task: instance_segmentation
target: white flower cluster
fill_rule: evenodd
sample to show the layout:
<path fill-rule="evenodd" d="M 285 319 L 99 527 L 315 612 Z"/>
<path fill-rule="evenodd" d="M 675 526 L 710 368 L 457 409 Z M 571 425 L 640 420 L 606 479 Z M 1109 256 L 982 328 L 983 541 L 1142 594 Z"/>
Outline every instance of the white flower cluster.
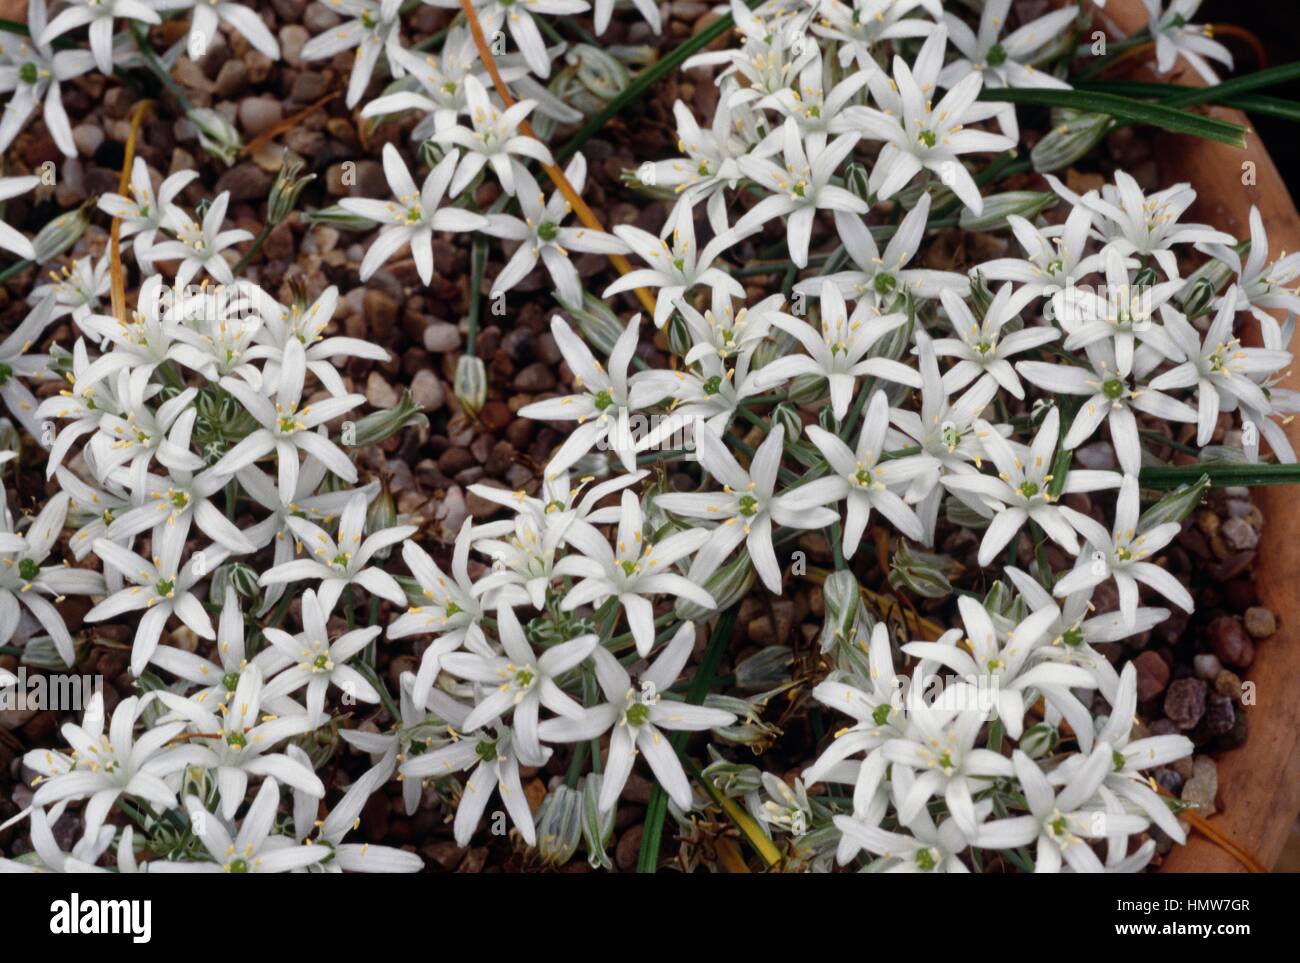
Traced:
<path fill-rule="evenodd" d="M 1266 312 L 1299 310 L 1300 254 L 1272 262 L 1258 213 L 1248 243 L 1181 218 L 1196 195 L 1187 184 L 1147 195 L 1127 173 L 1081 196 L 1056 181 L 1028 207 L 982 192 L 1020 135 L 1012 106 L 978 99 L 984 86 L 1064 87 L 1074 7 L 1004 32 L 1011 0 L 988 0 L 976 27 L 936 0 L 732 0 L 736 47 L 698 55 L 685 66 L 717 68 L 718 108 L 709 126 L 676 104 L 680 156 L 641 165 L 635 185 L 677 198 L 663 232 L 566 226 L 571 197 L 543 195 L 536 169 L 556 156 L 524 123 L 534 111 L 561 122 L 577 112 L 538 83 L 565 52 L 541 17 L 587 12 L 581 0 L 474 3 L 483 30 L 515 45 L 498 59 L 504 80 L 538 96 L 502 103 L 463 25 L 449 29 L 436 56 L 404 50 L 396 0 L 338 0 L 349 21 L 305 46 L 306 59 L 357 48 L 347 101 L 359 105 L 382 56 L 395 82 L 361 116 L 417 110 L 430 170 L 419 184 L 396 146 L 382 150 L 391 199 L 346 198 L 345 212 L 379 226 L 359 269 L 363 282 L 403 249 L 431 284 L 435 234 L 480 232 L 512 247 L 491 291 L 505 295 L 541 261 L 575 327 L 557 315 L 550 327 L 574 393 L 533 401 L 519 415 L 567 426 L 536 493 L 472 487 L 514 517 L 462 527 L 446 572 L 359 471 L 352 453 L 408 423 L 398 409 L 350 421 L 363 403 L 334 366 L 341 357 L 388 360 L 377 345 L 327 334 L 340 299 L 334 287 L 286 306 L 234 273 L 226 250 L 252 236 L 225 228 L 226 194 L 193 218 L 175 203 L 192 172 L 154 184 L 143 160 L 133 167 L 130 196 L 105 195 L 99 208 L 120 220 L 143 280 L 130 317 L 104 315 L 102 266 L 38 292 L 27 320 L 0 345 L 0 393 L 19 422 L 49 449 L 48 473 L 61 488 L 33 521 L 0 530 L 0 644 L 10 640 L 25 606 L 70 666 L 77 653 L 57 603 L 68 594 L 91 596 L 88 624 L 132 615 L 131 666 L 142 692 L 63 729 L 67 751 L 33 751 L 32 858 L 6 869 L 86 870 L 115 843 L 119 871 L 418 870 L 410 852 L 345 842 L 365 799 L 397 775 L 410 813 L 434 794 L 454 812 L 454 838 L 467 846 L 495 793 L 527 845 L 554 845 L 531 812 L 520 771 L 592 741 L 598 767 L 570 773 L 590 788 L 591 823 L 609 820 L 639 755 L 681 815 L 699 801 L 669 733 L 709 730 L 742 743 L 756 703 L 716 695 L 688 700 L 681 689 L 701 623 L 760 583 L 780 595 L 792 542 L 824 530 L 837 562 L 826 582 L 828 675 L 812 695 L 850 718 L 793 789 L 770 776 L 734 784 L 766 832 L 807 836 L 821 866 L 862 860 L 874 869 L 964 871 L 987 850 L 1039 871 L 1136 871 L 1155 846 L 1129 842 L 1153 824 L 1178 841 L 1185 834 L 1145 771 L 1191 753 L 1187 737 L 1136 734 L 1136 676 L 1095 649 L 1150 629 L 1171 613 L 1142 604 L 1142 587 L 1189 612 L 1190 592 L 1158 559 L 1180 529 L 1177 502 L 1141 515 L 1138 478 L 1152 441 L 1140 418 L 1194 424 L 1201 448 L 1236 414 L 1241 458 L 1295 458 L 1278 425 L 1300 401 L 1276 385 L 1293 331 Z M 861 610 L 850 567 L 874 526 L 932 547 L 945 503 L 948 519 L 982 532 L 977 561 L 1003 575 L 987 598 L 957 597 L 959 623 L 931 640 L 900 642 Z M 131 0 L 69 4 L 46 28 L 43 0 L 32 0 L 33 44 L 6 51 L 7 141 L 39 101 L 58 140 L 59 81 L 91 68 L 82 51 L 51 52 L 51 38 L 88 23 L 94 65 L 111 70 L 114 20 L 157 21 L 153 7 Z M 670 370 L 646 366 L 641 319 L 594 308 L 572 254 L 633 255 L 643 263 L 600 293 L 649 292 L 675 358 Z M 343 728 L 341 737 L 373 760 L 322 822 L 323 786 L 307 739 L 362 703 L 388 713 L 391 729 Z M 1021 252 L 959 273 L 925 267 L 926 235 L 953 223 L 1010 229 Z M 1197 2 L 1149 3 L 1163 70 L 1173 50 L 1198 66 L 1227 53 L 1186 24 Z M 739 268 L 780 224 L 785 289 L 751 304 Z M 270 57 L 275 40 L 244 6 L 193 4 L 195 32 L 224 21 Z M 394 700 L 375 668 L 380 638 L 429 641 Z M 693 491 L 677 491 L 641 466 L 678 459 L 681 436 L 700 469 Z M 81 802 L 85 838 L 68 854 L 48 828 L 71 802 Z M 71 315 L 76 343 L 47 357 L 30 353 L 54 319 Z M 1075 465 L 1105 422 L 1118 470 Z M 1243 348 L 1236 332 L 1243 311 L 1262 320 L 1264 347 Z M 476 212 L 472 192 L 487 177 L 502 188 L 499 207 Z M 1093 590 L 1113 580 L 1119 610 L 1093 614 Z M 39 403 L 24 383 L 56 376 L 67 386 Z M 1059 576 L 1043 561 L 1048 540 L 1076 562 Z M 1035 218 L 1045 199 L 1065 204 L 1063 224 Z M 1179 259 L 1195 249 L 1210 267 L 1183 278 Z M 575 153 L 566 182 L 581 193 L 587 164 Z M 842 805 L 803 785 L 852 786 Z M 291 789 L 292 820 L 276 820 L 281 785 Z M 608 26 L 613 2 L 596 0 L 596 30 Z M 1038 550 L 1032 565 L 1014 564 L 1024 540 Z M 23 237 L 7 229 L 0 243 L 24 255 Z M 586 841 L 593 862 L 604 859 L 599 831 Z M 116 808 L 135 828 L 117 831 L 107 820 Z M 52 558 L 66 524 L 68 557 Z M 657 30 L 656 6 L 635 4 Z"/>

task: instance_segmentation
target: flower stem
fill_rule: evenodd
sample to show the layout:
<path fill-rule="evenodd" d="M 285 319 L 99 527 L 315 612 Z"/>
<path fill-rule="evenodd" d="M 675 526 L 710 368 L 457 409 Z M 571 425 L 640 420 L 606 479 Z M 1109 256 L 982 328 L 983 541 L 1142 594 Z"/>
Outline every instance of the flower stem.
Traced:
<path fill-rule="evenodd" d="M 245 269 L 273 231 L 276 225 L 267 222 L 262 228 L 249 249 L 241 256 L 232 269 L 232 273 L 238 275 Z"/>

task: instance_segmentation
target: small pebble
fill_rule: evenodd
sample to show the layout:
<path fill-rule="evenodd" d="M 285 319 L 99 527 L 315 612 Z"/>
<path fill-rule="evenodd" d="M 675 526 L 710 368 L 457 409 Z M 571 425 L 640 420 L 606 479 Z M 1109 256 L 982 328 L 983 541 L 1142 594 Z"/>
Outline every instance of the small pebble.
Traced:
<path fill-rule="evenodd" d="M 1248 667 L 1254 659 L 1254 645 L 1240 621 L 1231 616 L 1220 616 L 1209 623 L 1206 630 L 1207 636 L 1215 653 L 1224 664 L 1236 668 Z"/>
<path fill-rule="evenodd" d="M 1174 795 L 1178 795 L 1184 783 L 1184 779 L 1176 770 L 1164 766 L 1153 771 L 1153 775 L 1157 783 L 1164 789 Z"/>
<path fill-rule="evenodd" d="M 366 399 L 374 407 L 384 409 L 394 407 L 399 401 L 398 392 L 383 377 L 378 371 L 371 371 L 367 379 L 365 390 Z"/>
<path fill-rule="evenodd" d="M 1194 728 L 1200 720 L 1205 710 L 1206 704 L 1207 685 L 1204 680 L 1193 678 L 1184 678 L 1175 681 L 1169 685 L 1163 704 L 1166 717 L 1172 721 L 1181 729 L 1186 730 Z"/>
<path fill-rule="evenodd" d="M 1223 668 L 1218 656 L 1210 653 L 1196 655 L 1193 659 L 1193 667 L 1196 677 L 1212 683 Z"/>
<path fill-rule="evenodd" d="M 72 129 L 73 142 L 81 156 L 90 157 L 94 155 L 104 140 L 104 132 L 102 126 L 97 124 L 82 124 Z"/>
<path fill-rule="evenodd" d="M 1231 548 L 1237 551 L 1241 551 L 1254 548 L 1258 542 L 1258 533 L 1244 518 L 1234 517 L 1223 522 L 1220 529 L 1223 538 Z"/>
<path fill-rule="evenodd" d="M 1194 734 L 1194 742 L 1203 743 L 1229 732 L 1235 723 L 1236 711 L 1231 697 L 1212 692 L 1206 699 L 1205 710 Z"/>
<path fill-rule="evenodd" d="M 1270 610 L 1261 606 L 1254 606 L 1247 609 L 1243 618 L 1244 627 L 1249 635 L 1256 639 L 1263 639 L 1272 636 L 1276 631 L 1276 618 Z"/>
<path fill-rule="evenodd" d="M 1238 675 L 1229 670 L 1225 669 L 1219 672 L 1213 681 L 1214 690 L 1217 694 L 1231 698 L 1235 702 L 1239 702 L 1242 695 L 1242 681 Z"/>
<path fill-rule="evenodd" d="M 1194 759 L 1193 776 L 1183 786 L 1181 795 L 1182 801 L 1197 805 L 1200 816 L 1213 815 L 1216 811 L 1216 799 L 1218 791 L 1217 766 L 1210 757 L 1202 755 Z"/>
<path fill-rule="evenodd" d="M 1137 673 L 1137 691 L 1138 699 L 1144 702 L 1157 696 L 1164 691 L 1169 680 L 1170 672 L 1168 665 L 1156 652 L 1148 650 L 1141 653 L 1134 661 Z"/>
<path fill-rule="evenodd" d="M 272 97 L 264 96 L 247 98 L 240 102 L 238 110 L 239 121 L 243 131 L 247 136 L 252 137 L 262 133 L 281 121 L 284 115 L 282 102 Z"/>
<path fill-rule="evenodd" d="M 556 384 L 554 373 L 550 367 L 542 363 L 534 363 L 526 367 L 517 374 L 514 381 L 514 388 L 520 392 L 536 393 L 550 390 L 554 388 Z"/>
<path fill-rule="evenodd" d="M 431 352 L 442 352 L 456 350 L 461 346 L 461 335 L 455 324 L 443 321 L 435 321 L 425 327 L 423 334 L 423 342 L 425 349 Z"/>
<path fill-rule="evenodd" d="M 434 411 L 442 407 L 445 402 L 445 390 L 431 370 L 423 369 L 416 373 L 411 382 L 411 390 L 414 401 L 426 412 Z"/>

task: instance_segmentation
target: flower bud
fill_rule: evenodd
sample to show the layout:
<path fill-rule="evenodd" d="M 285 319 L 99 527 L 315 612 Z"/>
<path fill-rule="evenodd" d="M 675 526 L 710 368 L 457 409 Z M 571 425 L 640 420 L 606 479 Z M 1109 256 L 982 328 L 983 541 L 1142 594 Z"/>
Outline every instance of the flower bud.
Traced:
<path fill-rule="evenodd" d="M 561 307 L 574 318 L 585 340 L 601 354 L 607 356 L 611 354 L 618 339 L 623 333 L 625 326 L 605 301 L 584 290 L 582 305 L 571 305 L 561 301 Z"/>
<path fill-rule="evenodd" d="M 446 153 L 446 147 L 432 140 L 424 140 L 419 144 L 418 154 L 421 164 L 429 168 L 435 167 L 442 160 Z"/>
<path fill-rule="evenodd" d="M 385 475 L 380 478 L 380 487 L 378 495 L 372 500 L 367 508 L 365 528 L 367 533 L 373 533 L 397 526 L 398 515 L 395 503 L 388 486 L 389 477 Z M 382 561 L 389 558 L 394 546 L 389 545 L 382 548 L 375 552 L 373 557 Z"/>
<path fill-rule="evenodd" d="M 196 108 L 189 111 L 186 116 L 198 135 L 200 144 L 206 151 L 219 159 L 229 166 L 234 163 L 244 145 L 239 133 L 221 113 L 208 108 Z"/>
<path fill-rule="evenodd" d="M 950 523 L 959 527 L 979 531 L 986 529 L 990 523 L 991 519 L 982 516 L 968 505 L 955 497 L 948 497 L 944 503 L 945 517 Z"/>
<path fill-rule="evenodd" d="M 982 274 L 977 271 L 970 276 L 970 285 L 972 309 L 977 320 L 983 321 L 992 302 L 994 296 Z"/>
<path fill-rule="evenodd" d="M 679 596 L 674 608 L 674 616 L 680 620 L 701 621 L 718 611 L 724 610 L 739 601 L 748 593 L 754 582 L 755 574 L 748 556 L 742 553 L 736 558 L 713 573 L 705 582 L 704 589 L 710 593 L 717 603 L 716 608 L 708 609 Z"/>
<path fill-rule="evenodd" d="M 869 177 L 867 169 L 860 162 L 854 161 L 845 167 L 844 176 L 845 188 L 861 200 L 869 201 L 871 194 L 869 187 Z"/>
<path fill-rule="evenodd" d="M 753 765 L 734 763 L 721 758 L 702 770 L 702 775 L 723 795 L 728 798 L 740 798 L 749 794 L 758 792 L 761 786 L 761 771 Z"/>
<path fill-rule="evenodd" d="M 1203 474 L 1194 484 L 1182 484 L 1175 490 L 1164 495 L 1159 501 L 1144 512 L 1138 521 L 1137 530 L 1139 534 L 1150 530 L 1159 525 L 1171 522 L 1181 522 L 1186 518 L 1200 505 L 1210 484 L 1209 474 Z"/>
<path fill-rule="evenodd" d="M 1018 215 L 1031 220 L 1044 210 L 1056 204 L 1058 199 L 1054 193 L 1031 191 L 1012 191 L 984 197 L 983 211 L 979 216 L 964 208 L 959 218 L 960 229 L 973 232 L 999 230 L 1008 227 L 1007 218 L 1011 215 Z"/>
<path fill-rule="evenodd" d="M 323 224 L 347 231 L 360 232 L 370 231 L 375 228 L 376 222 L 346 210 L 337 205 L 324 208 L 304 213 L 301 218 L 309 224 Z"/>
<path fill-rule="evenodd" d="M 1011 617 L 1014 610 L 1019 603 L 1019 598 L 1002 580 L 996 580 L 990 587 L 983 601 L 984 608 L 992 614 Z"/>
<path fill-rule="evenodd" d="M 577 790 L 562 784 L 551 791 L 543 802 L 536 818 L 537 851 L 543 861 L 552 866 L 560 866 L 568 862 L 576 850 L 581 837 L 583 801 Z"/>
<path fill-rule="evenodd" d="M 1108 115 L 1063 110 L 1053 114 L 1054 126 L 1031 150 L 1031 160 L 1036 171 L 1043 173 L 1055 171 L 1068 166 L 1091 152 L 1113 126 L 1114 120 Z"/>
<path fill-rule="evenodd" d="M 850 570 L 840 570 L 827 575 L 823 583 L 822 591 L 825 614 L 820 641 L 820 652 L 830 652 L 837 644 L 852 644 L 856 632 L 861 605 L 860 586 Z"/>
<path fill-rule="evenodd" d="M 46 263 L 73 246 L 84 234 L 89 224 L 92 204 L 88 201 L 77 208 L 59 215 L 43 227 L 32 241 L 36 263 Z"/>
<path fill-rule="evenodd" d="M 427 427 L 428 421 L 421 408 L 415 401 L 411 392 L 407 390 L 403 394 L 398 403 L 391 408 L 371 413 L 355 422 L 353 434 L 350 444 L 355 447 L 364 447 L 380 443 L 408 427 Z"/>
<path fill-rule="evenodd" d="M 740 662 L 735 669 L 735 686 L 741 690 L 753 692 L 761 692 L 775 688 L 789 681 L 791 675 L 790 668 L 793 662 L 793 652 L 787 645 L 770 645 Z"/>
<path fill-rule="evenodd" d="M 47 671 L 62 672 L 77 664 L 85 650 L 87 643 L 83 641 L 79 645 L 74 637 L 74 658 L 72 664 L 66 663 L 58 651 L 51 637 L 47 635 L 38 635 L 30 638 L 24 645 L 20 661 L 22 665 Z"/>
<path fill-rule="evenodd" d="M 487 389 L 485 365 L 481 358 L 471 355 L 463 355 L 459 360 L 455 371 L 453 388 L 455 396 L 466 414 L 472 417 L 476 416 L 485 404 Z"/>
<path fill-rule="evenodd" d="M 953 594 L 953 588 L 943 569 L 951 568 L 951 560 L 943 556 L 911 550 L 905 541 L 893 556 L 888 582 L 895 588 L 905 588 L 911 592 L 924 598 L 943 598 Z"/>
<path fill-rule="evenodd" d="M 617 806 L 613 806 L 603 814 L 597 807 L 601 788 L 602 776 L 596 772 L 585 776 L 582 787 L 582 834 L 585 848 L 588 854 L 588 861 L 592 868 L 612 869 L 613 865 L 606 851 L 612 837 Z"/>
<path fill-rule="evenodd" d="M 774 408 L 771 415 L 772 426 L 783 426 L 784 434 L 787 439 L 796 439 L 802 437 L 804 426 L 796 407 L 788 402 L 779 402 Z"/>
<path fill-rule="evenodd" d="M 737 716 L 737 721 L 731 725 L 711 729 L 713 736 L 722 741 L 735 745 L 746 745 L 758 753 L 769 746 L 783 733 L 779 727 L 763 721 L 761 717 L 761 707 L 750 700 L 725 695 L 709 694 L 703 703 L 709 708 L 721 709 Z"/>
<path fill-rule="evenodd" d="M 575 67 L 575 74 L 580 83 L 594 96 L 607 102 L 615 98 L 626 89 L 630 80 L 630 74 L 626 66 L 604 50 L 588 44 L 576 44 L 565 53 L 566 62 Z"/>
<path fill-rule="evenodd" d="M 213 576 L 209 597 L 215 599 L 225 599 L 228 587 L 233 587 L 238 595 L 246 599 L 254 599 L 260 597 L 261 591 L 258 581 L 258 573 L 250 565 L 240 562 L 229 562 L 219 566 Z"/>
<path fill-rule="evenodd" d="M 1057 729 L 1046 722 L 1037 724 L 1025 730 L 1018 744 L 1018 748 L 1032 759 L 1042 758 L 1055 750 L 1059 742 L 1059 735 Z"/>
<path fill-rule="evenodd" d="M 787 391 L 790 401 L 797 405 L 803 406 L 810 405 L 827 396 L 828 390 L 828 384 L 825 378 L 817 375 L 807 374 L 797 375 L 789 384 Z M 827 404 L 822 410 L 827 411 L 832 410 Z"/>
<path fill-rule="evenodd" d="M 314 173 L 301 176 L 303 165 L 301 161 L 294 159 L 282 164 L 269 191 L 268 204 L 268 223 L 273 226 L 282 223 L 294 209 L 305 186 L 317 177 Z"/>
<path fill-rule="evenodd" d="M 680 313 L 674 311 L 667 323 L 665 332 L 670 352 L 679 357 L 684 357 L 694 345 L 694 340 L 685 322 Z"/>
<path fill-rule="evenodd" d="M 1233 276 L 1232 267 L 1219 259 L 1210 259 L 1189 275 L 1176 297 L 1189 320 L 1193 320 L 1209 312 L 1213 302 Z M 1244 262 L 1251 246 L 1248 240 L 1236 246 L 1236 251 Z"/>
<path fill-rule="evenodd" d="M 755 371 L 777 359 L 786 356 L 794 350 L 795 344 L 793 337 L 783 330 L 773 327 L 766 338 L 759 343 L 754 350 L 751 360 L 751 372 Z"/>

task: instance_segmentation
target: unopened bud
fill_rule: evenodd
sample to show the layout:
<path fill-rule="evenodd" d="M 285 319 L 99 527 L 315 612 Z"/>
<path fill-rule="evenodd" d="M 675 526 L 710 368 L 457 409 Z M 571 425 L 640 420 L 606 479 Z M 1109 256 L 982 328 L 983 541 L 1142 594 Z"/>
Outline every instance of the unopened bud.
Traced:
<path fill-rule="evenodd" d="M 268 222 L 272 225 L 281 224 L 296 207 L 299 197 L 306 185 L 316 178 L 315 174 L 300 175 L 304 166 L 301 161 L 294 159 L 283 164 L 278 172 L 270 190 L 268 200 Z"/>
<path fill-rule="evenodd" d="M 220 113 L 208 108 L 196 108 L 189 111 L 186 116 L 198 135 L 201 146 L 208 152 L 228 165 L 232 165 L 244 147 L 241 136 L 231 123 Z"/>
<path fill-rule="evenodd" d="M 474 418 L 486 402 L 487 386 L 485 365 L 481 358 L 471 355 L 463 355 L 458 362 L 454 377 L 454 394 L 466 414 Z"/>

